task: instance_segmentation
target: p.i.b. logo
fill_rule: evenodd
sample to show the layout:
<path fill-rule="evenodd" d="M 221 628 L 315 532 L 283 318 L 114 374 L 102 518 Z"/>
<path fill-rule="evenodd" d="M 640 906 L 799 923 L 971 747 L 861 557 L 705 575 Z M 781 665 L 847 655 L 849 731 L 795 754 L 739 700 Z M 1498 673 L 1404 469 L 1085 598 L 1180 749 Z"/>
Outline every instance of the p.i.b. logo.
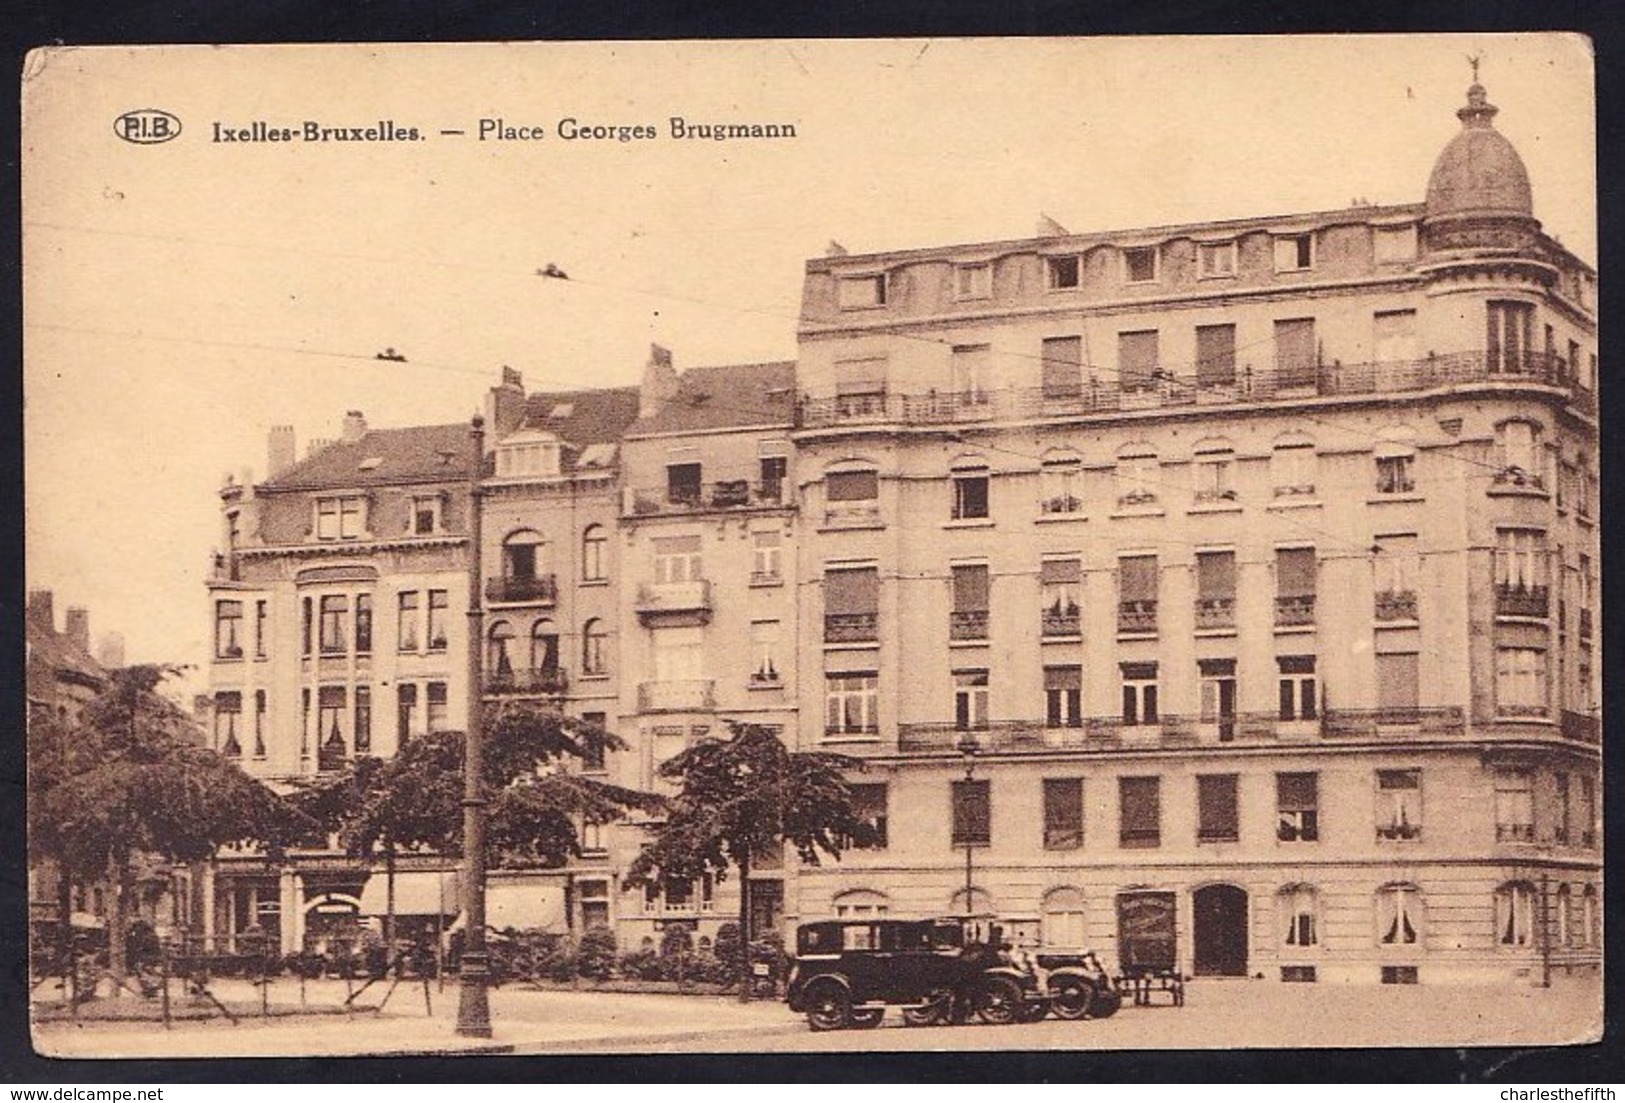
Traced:
<path fill-rule="evenodd" d="M 166 111 L 148 108 L 129 111 L 117 117 L 114 123 L 115 134 L 123 140 L 136 144 L 157 144 L 169 141 L 179 136 L 183 125 L 178 117 Z"/>

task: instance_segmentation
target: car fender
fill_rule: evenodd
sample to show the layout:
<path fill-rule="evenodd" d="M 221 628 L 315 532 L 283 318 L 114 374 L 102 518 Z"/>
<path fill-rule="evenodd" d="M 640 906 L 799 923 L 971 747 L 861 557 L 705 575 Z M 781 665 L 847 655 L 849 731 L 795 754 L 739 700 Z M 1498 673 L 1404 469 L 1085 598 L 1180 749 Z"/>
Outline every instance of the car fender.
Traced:
<path fill-rule="evenodd" d="M 787 996 L 791 1011 L 799 1012 L 805 1010 L 805 1001 L 809 992 L 826 985 L 835 985 L 845 990 L 850 998 L 852 988 L 850 980 L 841 973 L 819 973 L 803 981 L 792 996 Z"/>
<path fill-rule="evenodd" d="M 1036 987 L 1036 982 L 1033 975 L 1012 966 L 999 965 L 987 968 L 977 974 L 978 978 L 997 976 L 1006 978 L 1015 982 L 1022 991 L 1026 992 Z"/>

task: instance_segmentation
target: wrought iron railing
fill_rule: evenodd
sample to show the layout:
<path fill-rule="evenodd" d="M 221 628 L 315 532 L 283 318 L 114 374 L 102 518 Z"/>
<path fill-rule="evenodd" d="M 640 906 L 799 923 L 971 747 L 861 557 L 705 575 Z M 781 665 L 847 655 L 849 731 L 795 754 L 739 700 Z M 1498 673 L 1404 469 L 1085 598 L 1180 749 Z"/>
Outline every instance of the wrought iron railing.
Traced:
<path fill-rule="evenodd" d="M 1230 597 L 1197 598 L 1195 610 L 1195 620 L 1197 629 L 1218 629 L 1233 628 L 1235 624 L 1235 599 Z"/>
<path fill-rule="evenodd" d="M 1300 595 L 1284 596 L 1275 598 L 1275 625 L 1285 627 L 1311 625 L 1315 622 L 1315 608 L 1316 600 L 1314 595 Z"/>
<path fill-rule="evenodd" d="M 1427 706 L 1423 707 L 1395 707 L 1353 710 L 1349 709 L 1326 710 L 1322 723 L 1322 734 L 1328 738 L 1373 738 L 1404 734 L 1421 738 L 1462 735 L 1465 731 L 1465 713 L 1460 706 Z"/>
<path fill-rule="evenodd" d="M 1078 608 L 1072 607 L 1062 610 L 1047 608 L 1041 611 L 1041 632 L 1043 637 L 1074 637 L 1081 634 L 1081 615 Z"/>
<path fill-rule="evenodd" d="M 772 507 L 789 504 L 789 482 L 783 479 L 753 482 L 747 479 L 719 480 L 707 484 L 658 487 L 627 487 L 623 492 L 623 514 L 637 516 Z"/>
<path fill-rule="evenodd" d="M 565 693 L 568 688 L 568 678 L 564 669 L 543 669 L 539 670 L 500 670 L 488 673 L 485 680 L 485 693 L 495 695 L 515 695 L 532 694 L 553 695 Z"/>
<path fill-rule="evenodd" d="M 1380 591 L 1375 594 L 1374 603 L 1374 619 L 1380 621 L 1417 620 L 1417 596 L 1415 591 Z"/>
<path fill-rule="evenodd" d="M 1495 590 L 1495 610 L 1497 615 L 1542 618 L 1547 616 L 1549 608 L 1549 592 L 1547 586 L 1535 586 L 1500 584 Z"/>
<path fill-rule="evenodd" d="M 635 608 L 640 613 L 686 612 L 711 609 L 711 594 L 709 580 L 699 579 L 680 582 L 656 583 L 645 583 L 639 586 Z"/>
<path fill-rule="evenodd" d="M 513 577 L 503 576 L 486 579 L 485 600 L 492 602 L 513 602 L 554 603 L 557 599 L 557 588 L 555 575 L 550 574 L 525 577 Z"/>
<path fill-rule="evenodd" d="M 684 711 L 705 711 L 714 708 L 714 679 L 687 679 L 679 680 L 645 682 L 640 684 L 638 694 L 639 710 L 643 712 Z"/>
<path fill-rule="evenodd" d="M 878 640 L 878 614 L 871 612 L 866 613 L 829 613 L 824 616 L 824 640 L 828 643 L 840 643 L 873 642 Z"/>
<path fill-rule="evenodd" d="M 955 641 L 984 640 L 988 638 L 988 629 L 989 615 L 987 610 L 952 610 L 950 614 L 950 639 Z"/>
<path fill-rule="evenodd" d="M 1119 603 L 1118 618 L 1118 631 L 1124 633 L 1155 633 L 1157 629 L 1157 603 L 1155 599 L 1124 600 Z"/>

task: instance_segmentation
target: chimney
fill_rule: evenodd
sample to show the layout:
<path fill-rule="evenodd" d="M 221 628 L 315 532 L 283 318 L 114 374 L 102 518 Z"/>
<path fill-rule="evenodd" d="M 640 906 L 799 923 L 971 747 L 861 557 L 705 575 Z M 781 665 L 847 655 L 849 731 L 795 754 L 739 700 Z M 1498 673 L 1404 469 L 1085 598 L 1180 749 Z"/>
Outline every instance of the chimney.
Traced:
<path fill-rule="evenodd" d="M 95 655 L 97 662 L 103 667 L 110 670 L 123 668 L 126 664 L 125 651 L 125 640 L 120 632 L 108 632 L 100 638 Z"/>
<path fill-rule="evenodd" d="M 53 590 L 32 590 L 27 595 L 27 612 L 30 619 L 54 632 L 55 628 L 53 601 Z"/>
<path fill-rule="evenodd" d="M 88 655 L 91 647 L 88 612 L 84 607 L 70 606 L 66 609 L 64 633 L 78 649 Z"/>
<path fill-rule="evenodd" d="M 488 390 L 484 405 L 487 451 L 492 450 L 499 439 L 517 430 L 523 421 L 525 409 L 525 396 L 521 372 L 504 365 L 500 384 Z"/>
<path fill-rule="evenodd" d="M 307 444 L 306 458 L 311 457 L 333 444 L 333 440 L 329 438 L 317 438 L 312 440 Z"/>
<path fill-rule="evenodd" d="M 639 394 L 639 418 L 651 417 L 666 407 L 677 395 L 679 383 L 670 350 L 656 344 L 651 344 L 650 358 L 645 367 Z"/>
<path fill-rule="evenodd" d="M 345 413 L 341 437 L 343 443 L 354 443 L 360 440 L 367 432 L 367 424 L 363 413 L 358 410 L 350 410 Z"/>
<path fill-rule="evenodd" d="M 268 443 L 268 457 L 267 478 L 273 478 L 294 464 L 296 455 L 295 435 L 292 425 L 276 425 L 270 429 Z"/>

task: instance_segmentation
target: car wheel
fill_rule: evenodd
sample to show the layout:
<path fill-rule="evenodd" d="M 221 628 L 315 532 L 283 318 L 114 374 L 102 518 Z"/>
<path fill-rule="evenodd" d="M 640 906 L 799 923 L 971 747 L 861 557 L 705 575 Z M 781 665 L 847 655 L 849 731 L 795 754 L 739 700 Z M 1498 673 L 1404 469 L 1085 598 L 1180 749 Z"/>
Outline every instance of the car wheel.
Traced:
<path fill-rule="evenodd" d="M 851 1023 L 853 1027 L 860 1029 L 870 1029 L 878 1027 L 882 1022 L 884 1015 L 884 1009 L 864 1009 L 853 1011 L 851 1015 Z"/>
<path fill-rule="evenodd" d="M 979 983 L 974 993 L 972 1006 L 978 1018 L 985 1023 L 993 1025 L 1005 1025 L 1015 1021 L 1020 1011 L 1022 1000 L 1020 986 L 1007 978 L 994 976 L 986 978 Z"/>
<path fill-rule="evenodd" d="M 807 996 L 807 1018 L 812 1031 L 828 1031 L 844 1029 L 851 1025 L 853 1018 L 850 995 L 845 989 L 835 984 L 823 984 Z"/>
<path fill-rule="evenodd" d="M 929 1026 L 945 1021 L 949 1016 L 952 1004 L 952 992 L 947 989 L 936 989 L 926 994 L 922 1005 L 902 1008 L 903 1021 L 909 1026 Z"/>
<path fill-rule="evenodd" d="M 1105 991 L 1094 994 L 1088 1011 L 1089 1017 L 1099 1019 L 1109 1018 L 1121 1008 L 1123 1000 L 1121 993 L 1116 991 Z"/>
<path fill-rule="evenodd" d="M 1089 1016 L 1094 1002 L 1092 986 L 1074 979 L 1058 981 L 1051 989 L 1051 1008 L 1058 1019 L 1073 1021 L 1080 1020 Z"/>

